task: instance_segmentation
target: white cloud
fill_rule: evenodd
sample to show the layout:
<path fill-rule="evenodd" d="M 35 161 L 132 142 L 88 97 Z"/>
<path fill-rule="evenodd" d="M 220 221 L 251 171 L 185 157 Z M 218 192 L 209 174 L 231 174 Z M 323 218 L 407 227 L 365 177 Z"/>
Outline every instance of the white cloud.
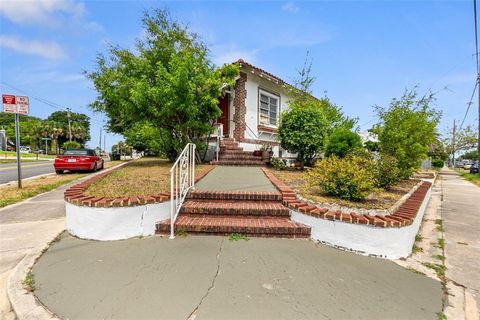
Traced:
<path fill-rule="evenodd" d="M 24 40 L 11 36 L 0 35 L 0 47 L 7 48 L 18 52 L 35 55 L 50 59 L 61 59 L 67 57 L 67 53 L 58 43 L 51 41 L 28 40 Z"/>
<path fill-rule="evenodd" d="M 256 55 L 259 50 L 248 50 L 239 48 L 236 44 L 229 44 L 225 45 L 217 45 L 211 46 L 212 58 L 213 62 L 217 65 L 220 66 L 226 63 L 231 63 L 237 61 L 238 59 L 242 59 L 248 62 L 254 63 L 256 59 Z"/>
<path fill-rule="evenodd" d="M 295 13 L 297 13 L 299 11 L 299 7 L 295 5 L 296 4 L 292 1 L 287 1 L 289 2 L 284 3 L 281 7 L 282 10 L 286 12 Z"/>
<path fill-rule="evenodd" d="M 86 11 L 83 3 L 70 0 L 29 0 L 20 2 L 11 0 L 2 0 L 0 3 L 0 13 L 13 22 L 19 24 L 40 24 L 52 26 L 53 25 L 58 25 L 59 19 L 65 15 L 77 19 L 84 15 Z"/>

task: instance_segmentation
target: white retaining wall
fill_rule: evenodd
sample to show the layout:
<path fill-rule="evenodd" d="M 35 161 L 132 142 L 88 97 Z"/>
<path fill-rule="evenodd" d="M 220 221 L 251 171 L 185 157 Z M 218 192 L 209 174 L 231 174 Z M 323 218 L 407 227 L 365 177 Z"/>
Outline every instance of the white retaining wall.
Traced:
<path fill-rule="evenodd" d="M 69 233 L 82 239 L 101 240 L 117 240 L 130 238 L 140 236 L 147 236 L 155 234 L 155 223 L 170 218 L 170 200 L 162 203 L 125 207 L 109 207 L 105 208 L 99 207 L 77 206 L 67 202 L 66 205 L 66 226 Z"/>
<path fill-rule="evenodd" d="M 329 220 L 310 216 L 291 209 L 291 219 L 296 222 L 302 223 L 311 227 L 311 238 L 321 242 L 338 248 L 355 252 L 366 255 L 372 255 L 390 259 L 396 259 L 410 255 L 415 238 L 421 224 L 431 193 L 432 188 L 430 188 L 427 193 L 414 221 L 411 225 L 403 227 L 390 227 L 386 228 Z"/>

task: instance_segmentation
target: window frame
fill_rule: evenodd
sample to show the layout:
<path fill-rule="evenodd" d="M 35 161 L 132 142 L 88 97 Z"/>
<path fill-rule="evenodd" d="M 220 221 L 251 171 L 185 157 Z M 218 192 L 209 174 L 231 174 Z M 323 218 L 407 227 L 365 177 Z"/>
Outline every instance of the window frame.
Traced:
<path fill-rule="evenodd" d="M 271 91 L 267 89 L 263 88 L 259 86 L 258 88 L 257 109 L 257 117 L 258 125 L 263 126 L 275 128 L 278 128 L 279 117 L 281 110 L 281 98 L 280 94 Z M 261 97 L 262 95 L 267 96 L 269 99 L 268 119 L 268 123 L 262 123 L 261 120 Z M 271 119 L 270 99 L 272 98 L 277 100 L 277 102 L 276 119 L 275 124 L 271 124 Z"/>

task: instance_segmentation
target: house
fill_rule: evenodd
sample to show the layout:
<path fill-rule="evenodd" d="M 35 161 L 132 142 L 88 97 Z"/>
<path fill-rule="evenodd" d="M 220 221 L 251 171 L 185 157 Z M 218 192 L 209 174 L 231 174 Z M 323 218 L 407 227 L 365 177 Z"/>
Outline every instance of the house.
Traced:
<path fill-rule="evenodd" d="M 277 136 L 277 131 L 281 112 L 288 108 L 289 96 L 287 89 L 289 85 L 284 81 L 276 76 L 241 59 L 235 62 L 239 64 L 240 68 L 240 74 L 233 88 L 225 89 L 224 96 L 220 99 L 219 106 L 222 112 L 221 116 L 217 121 L 218 125 L 223 127 L 223 137 L 228 142 L 234 141 L 236 146 L 243 149 L 246 152 L 252 152 L 259 149 L 264 145 L 271 146 L 274 156 L 288 158 L 294 156 L 281 149 Z"/>

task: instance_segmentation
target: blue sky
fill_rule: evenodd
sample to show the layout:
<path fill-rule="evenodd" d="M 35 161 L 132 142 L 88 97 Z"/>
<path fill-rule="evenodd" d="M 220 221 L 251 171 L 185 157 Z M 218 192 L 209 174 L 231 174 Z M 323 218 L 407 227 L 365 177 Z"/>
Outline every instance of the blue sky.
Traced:
<path fill-rule="evenodd" d="M 313 60 L 313 72 L 317 79 L 313 87 L 314 95 L 321 96 L 326 92 L 334 103 L 342 106 L 347 115 L 358 118 L 362 130 L 370 128 L 375 122 L 372 105 L 387 105 L 391 98 L 400 96 L 405 89 L 419 84 L 421 92 L 431 89 L 437 93 L 437 107 L 444 112 L 440 129 L 444 132 L 454 119 L 462 121 L 475 83 L 474 39 L 473 30 L 473 5 L 471 1 L 436 2 L 432 1 L 327 1 L 294 2 L 290 1 L 229 2 L 89 1 L 59 0 L 16 1 L 2 0 L 0 4 L 0 92 L 5 93 L 21 94 L 26 91 L 31 98 L 31 115 L 45 117 L 57 109 L 37 101 L 34 97 L 45 99 L 72 110 L 89 114 L 92 118 L 92 146 L 98 145 L 99 131 L 105 116 L 89 111 L 88 104 L 97 96 L 91 85 L 82 74 L 83 70 L 94 70 L 96 53 L 104 52 L 107 43 L 133 48 L 135 39 L 142 36 L 141 16 L 143 11 L 155 8 L 168 8 L 178 20 L 187 23 L 209 46 L 212 59 L 217 65 L 242 58 L 288 81 L 295 77 L 296 70 L 301 66 L 308 50 Z M 475 125 L 477 117 L 475 105 L 468 114 L 465 124 Z M 107 133 L 107 149 L 122 137 Z"/>

